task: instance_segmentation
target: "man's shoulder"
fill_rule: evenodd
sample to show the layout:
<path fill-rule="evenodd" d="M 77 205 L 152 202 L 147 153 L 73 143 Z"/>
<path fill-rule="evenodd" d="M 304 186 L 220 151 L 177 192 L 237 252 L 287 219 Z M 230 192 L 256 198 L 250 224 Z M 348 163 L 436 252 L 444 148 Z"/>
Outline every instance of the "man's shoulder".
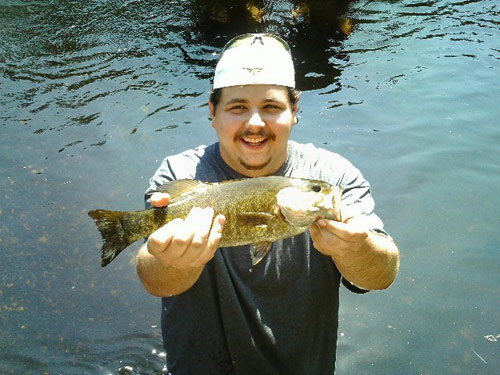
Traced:
<path fill-rule="evenodd" d="M 301 143 L 289 140 L 289 148 L 291 152 L 294 163 L 300 163 L 301 165 L 310 164 L 320 167 L 330 167 L 334 166 L 337 168 L 343 168 L 350 169 L 354 167 L 350 161 L 338 153 L 321 147 L 318 147 L 311 143 Z"/>
<path fill-rule="evenodd" d="M 195 148 L 185 150 L 179 153 L 167 156 L 162 162 L 152 179 L 152 183 L 161 183 L 168 181 L 182 179 L 195 179 L 208 182 L 215 182 L 224 179 L 223 172 L 224 166 L 219 152 L 218 143 L 207 145 L 201 145 Z"/>
<path fill-rule="evenodd" d="M 209 154 L 211 149 L 215 145 L 200 145 L 196 147 L 191 149 L 187 149 L 181 152 L 167 156 L 165 160 L 176 161 L 184 160 L 188 159 L 195 162 L 201 160 L 208 152 Z"/>
<path fill-rule="evenodd" d="M 170 155 L 165 158 L 162 164 L 167 165 L 171 168 L 178 169 L 176 168 L 184 169 L 197 168 L 199 165 L 204 163 L 207 164 L 213 163 L 216 159 L 217 154 L 216 149 L 217 144 L 212 144 L 210 145 L 201 145 L 197 147 L 190 149 L 185 150 L 176 154 Z"/>
<path fill-rule="evenodd" d="M 201 145 L 195 148 L 185 150 L 176 154 L 169 155 L 164 159 L 150 180 L 150 185 L 146 192 L 146 198 L 153 192 L 157 191 L 158 187 L 174 180 L 185 179 L 193 179 L 208 180 L 207 176 L 212 169 L 212 165 L 216 163 L 217 147 L 216 143 L 211 145 Z"/>

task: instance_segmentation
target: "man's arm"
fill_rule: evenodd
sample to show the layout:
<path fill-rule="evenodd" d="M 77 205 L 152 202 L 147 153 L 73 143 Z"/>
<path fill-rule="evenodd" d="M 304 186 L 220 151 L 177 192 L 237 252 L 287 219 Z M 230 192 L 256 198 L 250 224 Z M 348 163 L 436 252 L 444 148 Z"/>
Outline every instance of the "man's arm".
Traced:
<path fill-rule="evenodd" d="M 175 219 L 150 235 L 146 244 L 141 247 L 137 260 L 137 272 L 146 290 L 155 296 L 166 297 L 182 293 L 192 287 L 201 274 L 205 265 L 214 255 L 222 235 L 222 230 L 225 219 L 223 215 L 217 215 L 214 219 L 214 211 L 210 208 L 193 208 L 185 220 Z M 151 198 L 151 204 L 155 207 L 167 206 L 169 199 L 168 194 L 156 193 Z"/>
<path fill-rule="evenodd" d="M 341 273 L 349 282 L 363 289 L 374 290 L 388 288 L 396 278 L 399 267 L 399 251 L 392 238 L 370 230 L 363 222 L 362 216 L 348 218 L 343 223 L 324 219 L 319 220 L 310 229 L 315 248 L 322 253 L 331 257 Z"/>
<path fill-rule="evenodd" d="M 151 294 L 158 297 L 167 297 L 182 293 L 190 288 L 198 279 L 204 267 L 194 267 L 190 269 L 176 269 L 174 266 L 166 267 L 154 256 L 149 253 L 147 249 L 147 243 L 141 247 L 137 260 L 137 271 L 145 289 Z"/>

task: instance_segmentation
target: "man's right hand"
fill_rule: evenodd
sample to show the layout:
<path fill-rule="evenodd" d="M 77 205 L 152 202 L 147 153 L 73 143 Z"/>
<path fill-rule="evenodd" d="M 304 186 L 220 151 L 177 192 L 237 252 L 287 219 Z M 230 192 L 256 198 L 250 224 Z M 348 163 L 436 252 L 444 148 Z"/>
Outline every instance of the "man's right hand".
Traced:
<path fill-rule="evenodd" d="M 193 268 L 202 267 L 212 259 L 220 241 L 225 220 L 224 215 L 218 215 L 214 217 L 214 211 L 210 207 L 202 209 L 198 207 L 194 207 L 185 219 L 174 219 L 150 235 L 147 242 L 147 249 L 149 253 L 157 258 L 165 267 L 181 268 Z M 151 197 L 151 203 L 153 207 L 162 207 L 167 206 L 170 201 L 170 196 L 166 193 L 160 193 L 156 192 Z"/>

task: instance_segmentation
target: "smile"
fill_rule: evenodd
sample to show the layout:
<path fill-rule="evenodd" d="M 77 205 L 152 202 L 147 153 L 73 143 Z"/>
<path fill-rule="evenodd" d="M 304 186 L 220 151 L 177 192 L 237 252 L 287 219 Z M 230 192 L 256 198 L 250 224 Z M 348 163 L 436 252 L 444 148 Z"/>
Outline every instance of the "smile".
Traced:
<path fill-rule="evenodd" d="M 268 140 L 268 138 L 258 137 L 260 138 L 249 138 L 243 137 L 239 139 L 245 144 L 254 147 L 260 146 L 265 144 Z"/>

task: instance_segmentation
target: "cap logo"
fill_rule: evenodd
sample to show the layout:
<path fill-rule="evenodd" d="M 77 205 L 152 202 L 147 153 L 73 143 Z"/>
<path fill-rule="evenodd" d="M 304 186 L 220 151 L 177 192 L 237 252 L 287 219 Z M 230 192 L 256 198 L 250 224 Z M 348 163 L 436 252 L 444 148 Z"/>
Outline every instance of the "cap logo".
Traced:
<path fill-rule="evenodd" d="M 257 68 L 243 67 L 243 69 L 248 71 L 248 72 L 254 76 L 258 75 L 263 69 L 264 68 Z"/>
<path fill-rule="evenodd" d="M 256 43 L 257 40 L 259 40 L 262 46 L 263 44 L 264 46 L 264 42 L 262 36 L 255 36 L 252 42 L 251 43 L 252 45 Z"/>

